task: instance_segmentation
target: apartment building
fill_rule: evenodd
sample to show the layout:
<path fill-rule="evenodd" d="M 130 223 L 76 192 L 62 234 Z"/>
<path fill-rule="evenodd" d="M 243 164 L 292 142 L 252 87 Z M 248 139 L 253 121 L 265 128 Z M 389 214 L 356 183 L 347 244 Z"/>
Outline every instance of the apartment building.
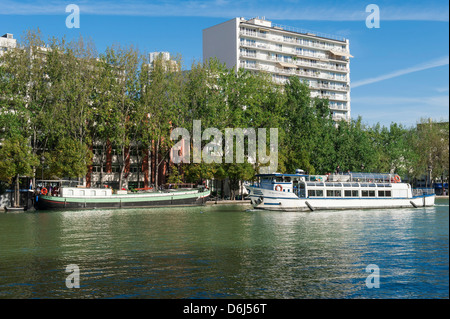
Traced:
<path fill-rule="evenodd" d="M 312 97 L 328 98 L 331 111 L 335 120 L 350 120 L 350 65 L 349 40 L 341 37 L 323 34 L 275 24 L 263 18 L 254 18 L 247 20 L 243 18 L 236 18 L 203 30 L 203 59 L 206 60 L 213 57 L 217 58 L 229 68 L 235 67 L 260 72 L 269 72 L 272 76 L 274 82 L 278 84 L 284 84 L 290 76 L 297 76 L 309 85 Z"/>
<path fill-rule="evenodd" d="M 0 55 L 1 55 L 8 50 L 16 47 L 17 43 L 17 41 L 18 40 L 14 39 L 13 34 L 7 33 L 0 37 Z"/>

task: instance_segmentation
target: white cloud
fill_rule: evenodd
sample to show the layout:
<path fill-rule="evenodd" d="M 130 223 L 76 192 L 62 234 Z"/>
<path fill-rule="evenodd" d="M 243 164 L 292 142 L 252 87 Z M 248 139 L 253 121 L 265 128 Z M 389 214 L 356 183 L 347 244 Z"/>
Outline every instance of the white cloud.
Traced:
<path fill-rule="evenodd" d="M 429 69 L 442 66 L 449 65 L 449 56 L 441 57 L 442 58 L 432 60 L 421 64 L 393 72 L 375 77 L 357 81 L 351 84 L 351 89 L 356 88 L 360 86 L 366 85 L 382 81 L 404 75 L 411 73 Z"/>
<path fill-rule="evenodd" d="M 207 0 L 191 0 L 185 1 L 163 0 L 154 0 L 150 2 L 142 1 L 112 1 L 98 0 L 96 1 L 77 1 L 76 4 L 80 6 L 81 13 L 96 15 L 159 16 L 223 17 L 221 18 L 265 16 L 269 19 L 296 20 L 342 21 L 364 21 L 368 15 L 365 11 L 366 4 L 336 3 L 325 2 L 313 5 L 306 1 L 294 2 L 286 0 L 282 1 L 254 1 L 220 0 L 211 1 Z M 449 14 L 448 5 L 444 3 L 440 5 L 424 5 L 420 6 L 408 5 L 380 5 L 380 15 L 382 20 L 387 21 L 398 20 L 449 21 Z M 30 2 L 6 0 L 0 2 L 0 14 L 38 15 L 43 14 L 65 14 L 64 8 L 68 3 L 60 1 L 41 1 Z"/>

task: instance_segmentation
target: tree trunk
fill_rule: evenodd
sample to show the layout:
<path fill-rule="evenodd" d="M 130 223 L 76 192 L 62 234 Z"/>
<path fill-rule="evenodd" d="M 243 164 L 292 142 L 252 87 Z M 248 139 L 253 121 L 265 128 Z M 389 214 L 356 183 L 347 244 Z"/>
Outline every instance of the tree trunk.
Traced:
<path fill-rule="evenodd" d="M 158 137 L 158 142 L 156 143 L 155 150 L 155 155 L 154 153 L 155 159 L 155 188 L 158 189 L 158 183 L 159 167 L 158 163 L 159 147 L 159 139 Z"/>
<path fill-rule="evenodd" d="M 14 207 L 19 207 L 20 199 L 20 195 L 19 186 L 20 188 L 19 181 L 19 175 L 18 173 L 16 177 L 15 194 L 14 203 Z"/>

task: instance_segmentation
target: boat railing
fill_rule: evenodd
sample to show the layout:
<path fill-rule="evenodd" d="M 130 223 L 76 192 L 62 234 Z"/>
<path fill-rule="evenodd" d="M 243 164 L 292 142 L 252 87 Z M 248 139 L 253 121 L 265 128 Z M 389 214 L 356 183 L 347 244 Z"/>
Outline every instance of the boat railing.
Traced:
<path fill-rule="evenodd" d="M 419 196 L 435 194 L 435 190 L 432 188 L 413 188 L 412 191 L 413 196 Z"/>

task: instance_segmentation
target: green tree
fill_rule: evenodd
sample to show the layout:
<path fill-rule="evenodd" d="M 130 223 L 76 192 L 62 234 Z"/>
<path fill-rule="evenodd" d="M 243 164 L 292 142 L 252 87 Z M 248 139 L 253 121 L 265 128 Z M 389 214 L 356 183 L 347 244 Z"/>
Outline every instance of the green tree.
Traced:
<path fill-rule="evenodd" d="M 0 150 L 0 179 L 10 183 L 15 179 L 15 187 L 14 206 L 16 207 L 20 204 L 19 180 L 20 176 L 29 177 L 33 175 L 33 167 L 38 165 L 38 159 L 33 153 L 28 140 L 19 135 L 3 140 Z"/>

